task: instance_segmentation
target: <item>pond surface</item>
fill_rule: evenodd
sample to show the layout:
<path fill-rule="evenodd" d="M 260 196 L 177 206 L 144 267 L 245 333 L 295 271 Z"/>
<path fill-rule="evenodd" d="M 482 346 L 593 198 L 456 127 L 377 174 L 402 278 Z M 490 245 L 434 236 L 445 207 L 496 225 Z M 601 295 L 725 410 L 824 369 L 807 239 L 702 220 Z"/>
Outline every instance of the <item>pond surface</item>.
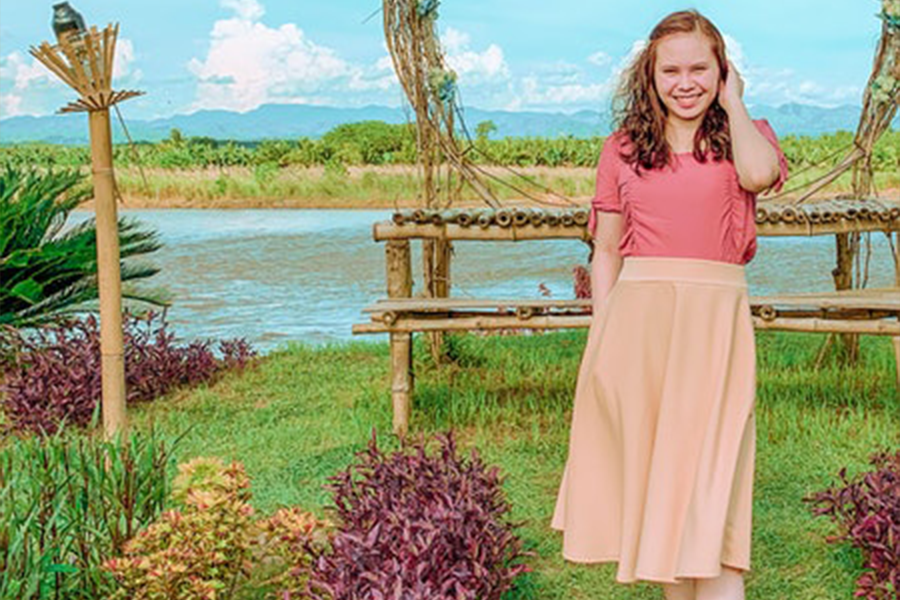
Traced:
<path fill-rule="evenodd" d="M 255 209 L 251 210 L 124 210 L 121 215 L 142 221 L 159 232 L 165 247 L 148 259 L 162 270 L 148 284 L 168 289 L 173 303 L 167 315 L 180 338 L 213 338 L 246 337 L 264 352 L 292 339 L 317 344 L 353 339 L 387 339 L 387 334 L 352 336 L 351 324 L 365 321 L 360 309 L 385 295 L 384 244 L 372 241 L 372 223 L 390 218 L 390 210 Z M 512 243 L 457 241 L 452 264 L 453 297 L 541 298 L 540 285 L 548 287 L 553 298 L 573 298 L 572 269 L 587 260 L 587 245 L 574 239 Z M 831 290 L 834 255 L 834 236 L 803 238 L 760 238 L 758 254 L 747 268 L 751 294 Z M 885 235 L 878 233 L 873 234 L 869 286 L 892 285 L 893 265 Z M 420 244 L 413 242 L 414 294 L 422 282 Z M 84 221 L 91 213 L 74 213 L 72 222 Z"/>

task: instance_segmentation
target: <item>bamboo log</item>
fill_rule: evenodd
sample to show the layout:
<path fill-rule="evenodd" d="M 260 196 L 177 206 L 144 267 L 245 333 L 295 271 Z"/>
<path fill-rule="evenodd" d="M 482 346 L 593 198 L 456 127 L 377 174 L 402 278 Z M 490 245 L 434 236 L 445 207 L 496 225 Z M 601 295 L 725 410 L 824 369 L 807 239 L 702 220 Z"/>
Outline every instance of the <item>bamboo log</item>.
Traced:
<path fill-rule="evenodd" d="M 754 325 L 757 329 L 770 330 L 851 334 L 882 335 L 895 336 L 900 335 L 900 322 L 884 320 L 872 321 L 848 321 L 812 318 L 796 319 L 783 319 L 779 318 L 772 321 L 766 321 L 757 317 L 753 317 Z"/>
<path fill-rule="evenodd" d="M 786 223 L 793 223 L 797 221 L 797 212 L 795 208 L 790 206 L 787 206 L 782 209 L 781 214 L 782 220 Z"/>
<path fill-rule="evenodd" d="M 94 192 L 96 207 L 96 226 L 101 338 L 102 415 L 105 434 L 110 438 L 125 431 L 126 424 L 123 328 L 122 323 L 120 256 L 117 209 L 114 195 L 115 191 L 109 110 L 89 112 L 89 116 Z"/>
<path fill-rule="evenodd" d="M 393 415 L 392 424 L 394 434 L 404 438 L 409 428 L 410 407 L 414 381 L 411 369 L 412 339 L 412 332 L 390 332 L 390 346 L 392 383 L 391 388 Z"/>
<path fill-rule="evenodd" d="M 433 269 L 433 278 L 428 287 L 428 295 L 433 298 L 440 299 L 448 299 L 450 291 L 450 275 L 451 243 L 444 239 L 435 239 L 432 250 L 434 254 Z M 427 339 L 431 355 L 435 365 L 441 364 L 446 357 L 445 347 L 443 342 L 444 338 L 442 332 L 430 332 Z"/>
<path fill-rule="evenodd" d="M 581 226 L 587 226 L 589 222 L 590 215 L 588 210 L 579 209 L 574 212 L 574 220 L 576 225 Z"/>
<path fill-rule="evenodd" d="M 548 211 L 545 215 L 544 221 L 549 227 L 554 228 L 559 226 L 560 220 L 558 213 L 554 211 Z"/>
<path fill-rule="evenodd" d="M 894 349 L 895 361 L 895 370 L 897 389 L 900 393 L 900 336 L 897 336 L 892 339 Z"/>
<path fill-rule="evenodd" d="M 544 223 L 540 228 L 529 226 L 515 229 L 491 226 L 490 221 L 481 227 L 472 227 L 472 213 L 460 213 L 456 223 L 450 223 L 437 226 L 430 223 L 420 225 L 408 222 L 401 226 L 388 221 L 376 223 L 373 228 L 373 237 L 375 241 L 384 241 L 392 239 L 415 239 L 444 238 L 452 240 L 509 240 L 548 239 L 586 239 L 586 227 L 562 227 L 556 214 L 548 212 L 544 214 Z M 808 236 L 870 231 L 900 231 L 900 218 L 886 223 L 878 220 L 866 221 L 841 219 L 833 223 L 822 223 L 811 218 L 808 223 L 802 217 L 804 212 L 800 211 L 797 223 L 786 223 L 782 221 L 775 224 L 767 222 L 757 224 L 757 234 L 762 237 Z"/>
<path fill-rule="evenodd" d="M 766 208 L 762 206 L 758 206 L 756 209 L 756 214 L 755 219 L 758 224 L 768 221 L 768 212 Z"/>
<path fill-rule="evenodd" d="M 501 209 L 496 211 L 495 218 L 497 225 L 503 228 L 509 227 L 513 222 L 513 216 L 512 212 L 508 209 Z"/>
<path fill-rule="evenodd" d="M 536 210 L 531 213 L 530 218 L 530 225 L 533 227 L 539 227 L 543 225 L 545 219 L 545 215 L 543 211 Z"/>
<path fill-rule="evenodd" d="M 394 332 L 494 330 L 499 329 L 572 329 L 589 327 L 592 315 L 573 315 L 569 316 L 547 315 L 534 315 L 524 321 L 515 315 L 501 316 L 486 315 L 472 317 L 423 319 L 401 318 L 391 327 L 376 322 L 353 325 L 353 334 L 360 334 Z M 786 319 L 778 318 L 772 321 L 766 321 L 755 315 L 752 319 L 755 329 L 826 333 L 853 333 L 871 335 L 900 336 L 900 322 L 887 320 L 873 321 L 848 321 L 821 319 Z"/>
<path fill-rule="evenodd" d="M 461 212 L 457 218 L 456 224 L 463 228 L 467 228 L 471 226 L 474 221 L 473 215 L 468 212 Z"/>
<path fill-rule="evenodd" d="M 390 335 L 390 345 L 392 376 L 393 432 L 400 436 L 404 436 L 408 430 L 411 400 L 414 389 L 414 378 L 412 358 L 412 336 L 410 332 L 392 333 Z M 408 240 L 390 240 L 385 247 L 387 291 L 389 298 L 409 298 L 412 294 L 412 278 L 410 244 Z"/>
<path fill-rule="evenodd" d="M 524 209 L 518 208 L 514 210 L 513 217 L 513 225 L 516 227 L 523 227 L 529 223 L 530 217 L 529 213 Z"/>

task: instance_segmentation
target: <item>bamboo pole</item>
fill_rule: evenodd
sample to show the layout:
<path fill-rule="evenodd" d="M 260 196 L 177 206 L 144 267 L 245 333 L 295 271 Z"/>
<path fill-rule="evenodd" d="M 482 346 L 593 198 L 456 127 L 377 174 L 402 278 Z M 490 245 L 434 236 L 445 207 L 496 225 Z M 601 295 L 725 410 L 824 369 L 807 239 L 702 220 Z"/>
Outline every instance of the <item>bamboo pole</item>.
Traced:
<path fill-rule="evenodd" d="M 545 212 L 541 226 L 537 227 L 530 223 L 522 227 L 506 226 L 490 222 L 490 217 L 485 217 L 483 226 L 479 226 L 470 213 L 460 213 L 456 218 L 456 223 L 431 224 L 413 224 L 402 217 L 405 222 L 401 225 L 388 221 L 375 223 L 373 227 L 373 237 L 375 241 L 385 241 L 393 239 L 424 239 L 431 238 L 453 240 L 505 241 L 540 239 L 590 239 L 585 227 L 576 225 L 567 227 L 560 224 L 558 215 Z M 808 222 L 801 211 L 796 222 L 788 223 L 782 220 L 778 223 L 757 223 L 757 234 L 761 237 L 805 237 L 869 231 L 900 231 L 900 218 L 887 222 L 875 220 L 849 220 L 843 219 L 830 223 L 821 223 L 821 215 L 815 213 L 819 222 L 814 222 L 811 214 Z"/>
<path fill-rule="evenodd" d="M 96 227 L 100 312 L 102 383 L 102 414 L 104 430 L 107 436 L 112 437 L 126 428 L 124 358 L 121 303 L 121 283 L 117 209 L 114 194 L 115 187 L 112 163 L 112 152 L 109 109 L 89 112 L 89 120 L 93 173 L 94 195 L 96 206 Z"/>
<path fill-rule="evenodd" d="M 429 290 L 429 297 L 436 298 L 449 298 L 450 286 L 451 241 L 441 239 L 433 240 L 432 250 L 434 254 L 433 269 L 433 276 Z M 428 336 L 429 349 L 435 366 L 445 361 L 446 357 L 444 341 L 444 336 L 442 332 L 431 332 Z"/>
<path fill-rule="evenodd" d="M 900 289 L 900 232 L 895 234 L 894 252 L 895 284 Z M 895 372 L 898 394 L 900 394 L 900 336 L 895 336 L 892 341 L 894 346 L 895 364 Z"/>
<path fill-rule="evenodd" d="M 393 432 L 403 438 L 408 431 L 411 400 L 414 389 L 414 376 L 412 358 L 412 331 L 408 332 L 390 332 L 390 343 L 392 383 Z M 386 270 L 387 292 L 389 298 L 410 298 L 412 294 L 412 281 L 410 243 L 406 240 L 391 240 L 386 245 Z"/>
<path fill-rule="evenodd" d="M 556 316 L 552 315 L 535 315 L 525 319 L 512 315 L 493 316 L 487 315 L 465 317 L 447 317 L 428 319 L 417 319 L 413 318 L 401 319 L 390 325 L 378 322 L 355 324 L 352 329 L 354 334 L 385 333 L 411 333 L 417 331 L 459 331 L 513 329 L 573 329 L 590 327 L 591 315 Z M 752 319 L 755 329 L 826 333 L 854 333 L 870 335 L 900 336 L 900 322 L 887 320 L 869 321 L 848 321 L 813 318 L 777 318 L 769 322 L 755 315 Z"/>

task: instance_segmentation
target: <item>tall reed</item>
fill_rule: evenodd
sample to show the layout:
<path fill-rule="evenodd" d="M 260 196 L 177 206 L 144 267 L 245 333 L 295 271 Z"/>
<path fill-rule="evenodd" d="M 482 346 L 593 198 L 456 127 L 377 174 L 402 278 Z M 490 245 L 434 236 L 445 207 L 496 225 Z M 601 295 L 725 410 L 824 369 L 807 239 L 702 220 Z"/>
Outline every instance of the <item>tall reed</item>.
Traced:
<path fill-rule="evenodd" d="M 174 446 L 152 431 L 109 442 L 96 437 L 73 436 L 61 432 L 51 437 L 14 438 L 0 448 L 0 598 L 21 600 L 106 598 L 114 588 L 114 580 L 99 567 L 107 559 L 120 553 L 125 543 L 139 528 L 148 525 L 161 511 L 168 492 L 166 474 Z"/>

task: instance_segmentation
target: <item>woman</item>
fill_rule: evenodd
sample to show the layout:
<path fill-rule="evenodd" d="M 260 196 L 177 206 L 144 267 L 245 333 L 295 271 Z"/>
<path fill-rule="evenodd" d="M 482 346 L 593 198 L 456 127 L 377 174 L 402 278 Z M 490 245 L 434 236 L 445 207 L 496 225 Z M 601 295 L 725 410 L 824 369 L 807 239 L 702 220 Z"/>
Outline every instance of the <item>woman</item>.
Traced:
<path fill-rule="evenodd" d="M 600 155 L 590 228 L 595 239 L 592 266 L 593 317 L 577 382 L 568 459 L 551 526 L 564 531 L 563 557 L 574 562 L 618 562 L 617 582 L 650 581 L 662 584 L 668 600 L 743 600 L 743 572 L 749 569 L 754 447 L 755 347 L 743 266 L 755 255 L 755 196 L 763 190 L 780 187 L 787 175 L 786 161 L 767 122 L 751 120 L 742 101 L 743 84 L 735 68 L 726 60 L 724 40 L 713 24 L 694 10 L 667 15 L 653 30 L 648 43 L 625 75 L 618 96 L 619 129 L 608 138 Z"/>

